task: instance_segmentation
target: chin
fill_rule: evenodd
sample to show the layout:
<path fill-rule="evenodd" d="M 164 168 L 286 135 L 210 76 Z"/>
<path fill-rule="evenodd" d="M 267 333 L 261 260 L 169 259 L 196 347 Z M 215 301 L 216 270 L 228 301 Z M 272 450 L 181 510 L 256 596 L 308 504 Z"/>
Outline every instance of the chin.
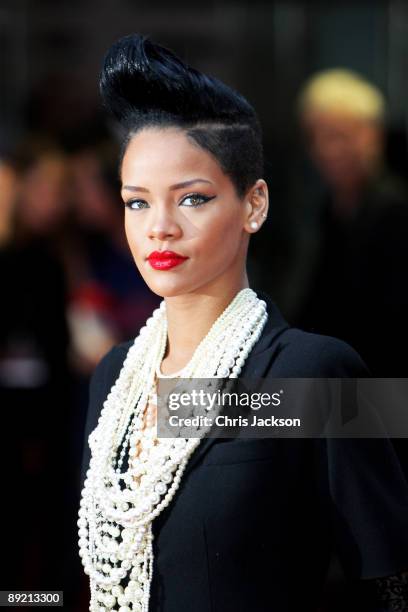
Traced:
<path fill-rule="evenodd" d="M 196 293 L 208 293 L 212 283 L 212 279 L 202 277 L 198 279 L 189 279 L 180 277 L 176 278 L 167 277 L 162 279 L 155 279 L 154 281 L 150 278 L 145 278 L 145 281 L 151 291 L 162 298 L 168 298 L 185 295 Z"/>
<path fill-rule="evenodd" d="M 191 283 L 181 282 L 181 279 L 175 279 L 165 278 L 161 281 L 144 278 L 145 281 L 151 291 L 160 297 L 164 298 L 169 297 L 173 297 L 186 294 L 196 289 L 196 285 L 192 285 Z M 161 274 L 168 274 L 165 272 Z"/>
<path fill-rule="evenodd" d="M 185 294 L 191 291 L 192 285 L 191 281 L 187 279 L 187 274 L 178 270 L 165 270 L 161 271 L 152 269 L 148 263 L 144 261 L 140 262 L 135 262 L 139 272 L 149 289 L 158 296 L 163 298 L 168 297 L 173 297 L 179 295 Z"/>

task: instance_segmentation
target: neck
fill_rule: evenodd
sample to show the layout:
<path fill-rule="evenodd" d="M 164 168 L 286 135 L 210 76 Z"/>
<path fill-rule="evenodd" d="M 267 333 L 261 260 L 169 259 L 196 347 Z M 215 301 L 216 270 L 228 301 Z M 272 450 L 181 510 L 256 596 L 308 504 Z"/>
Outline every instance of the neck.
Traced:
<path fill-rule="evenodd" d="M 202 339 L 206 336 L 212 325 L 234 298 L 240 290 L 249 287 L 246 271 L 241 278 L 226 285 L 224 279 L 209 288 L 200 288 L 200 292 L 165 298 L 167 315 L 168 331 L 168 341 L 166 353 L 161 365 L 162 374 L 169 374 L 182 368 L 188 363 Z"/>

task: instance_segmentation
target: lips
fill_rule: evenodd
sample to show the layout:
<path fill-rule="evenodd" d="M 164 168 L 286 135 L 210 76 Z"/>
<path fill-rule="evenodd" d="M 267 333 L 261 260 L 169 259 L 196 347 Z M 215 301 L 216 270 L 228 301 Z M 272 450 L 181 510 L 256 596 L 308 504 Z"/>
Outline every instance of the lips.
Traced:
<path fill-rule="evenodd" d="M 188 258 L 181 255 L 177 253 L 172 251 L 167 250 L 165 251 L 154 251 L 148 255 L 147 259 L 152 267 L 157 270 L 168 270 L 183 263 Z"/>

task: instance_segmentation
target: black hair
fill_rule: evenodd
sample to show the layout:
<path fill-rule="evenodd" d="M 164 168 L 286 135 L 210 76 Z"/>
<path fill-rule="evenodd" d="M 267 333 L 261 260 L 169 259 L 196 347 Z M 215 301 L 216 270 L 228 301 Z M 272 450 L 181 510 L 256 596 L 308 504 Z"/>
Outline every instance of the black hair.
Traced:
<path fill-rule="evenodd" d="M 243 96 L 217 79 L 202 73 L 183 62 L 170 50 L 154 42 L 145 35 L 133 34 L 122 38 L 112 45 L 105 57 L 100 80 L 100 90 L 105 107 L 120 122 L 126 133 L 122 149 L 122 157 L 132 136 L 144 127 L 181 127 L 190 140 L 213 155 L 234 184 L 238 195 L 242 197 L 263 173 L 262 135 L 260 125 L 254 109 Z"/>

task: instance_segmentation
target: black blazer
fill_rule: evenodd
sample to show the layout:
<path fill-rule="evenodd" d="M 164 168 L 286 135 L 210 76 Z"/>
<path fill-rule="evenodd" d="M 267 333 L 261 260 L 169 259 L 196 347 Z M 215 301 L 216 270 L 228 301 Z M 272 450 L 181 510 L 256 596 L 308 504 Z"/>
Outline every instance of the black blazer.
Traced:
<path fill-rule="evenodd" d="M 382 439 L 239 439 L 213 438 L 203 440 L 190 458 L 177 493 L 170 504 L 153 522 L 154 558 L 150 611 L 155 612 L 304 612 L 316 610 L 332 550 L 336 549 L 345 570 L 353 578 L 371 578 L 393 574 L 408 567 L 408 488 L 390 442 Z M 347 344 L 332 337 L 313 334 L 289 327 L 270 297 L 258 292 L 267 303 L 269 318 L 261 336 L 247 360 L 240 376 L 273 377 L 363 377 L 369 374 L 357 353 Z M 131 342 L 113 348 L 96 368 L 90 387 L 90 402 L 86 426 L 82 481 L 91 458 L 87 438 L 96 425 L 103 402 L 118 375 Z"/>

